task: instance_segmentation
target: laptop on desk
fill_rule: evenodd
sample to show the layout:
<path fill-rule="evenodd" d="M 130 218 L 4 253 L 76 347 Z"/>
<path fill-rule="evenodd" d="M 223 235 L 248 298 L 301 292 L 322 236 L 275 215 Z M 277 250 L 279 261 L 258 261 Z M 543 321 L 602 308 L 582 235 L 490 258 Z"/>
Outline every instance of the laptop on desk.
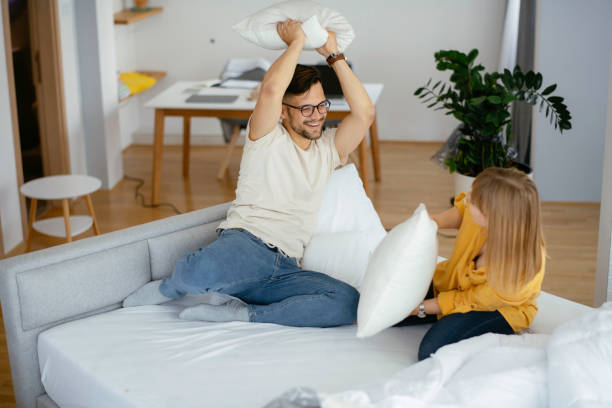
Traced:
<path fill-rule="evenodd" d="M 316 65 L 310 65 L 318 71 L 321 77 L 321 81 L 326 97 L 331 100 L 340 100 L 344 98 L 341 86 L 338 78 L 332 67 L 326 64 L 320 64 Z"/>

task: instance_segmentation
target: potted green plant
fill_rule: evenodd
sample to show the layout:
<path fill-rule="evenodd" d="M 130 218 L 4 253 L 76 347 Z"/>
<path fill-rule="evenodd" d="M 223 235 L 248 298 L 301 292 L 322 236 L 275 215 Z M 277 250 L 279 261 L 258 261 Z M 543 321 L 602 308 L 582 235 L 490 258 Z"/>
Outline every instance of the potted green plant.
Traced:
<path fill-rule="evenodd" d="M 552 95 L 556 88 L 556 83 L 541 90 L 543 79 L 541 74 L 531 71 L 523 73 L 517 65 L 512 72 L 506 68 L 503 73 L 484 73 L 485 68 L 481 64 L 476 65 L 475 60 L 478 55 L 478 49 L 473 49 L 467 54 L 454 50 L 441 50 L 434 54 L 437 70 L 442 71 L 451 70 L 450 84 L 439 80 L 432 86 L 432 78 L 424 86 L 417 89 L 414 94 L 420 98 L 430 108 L 446 111 L 446 115 L 453 115 L 461 123 L 445 146 L 446 151 L 441 158 L 442 164 L 448 167 L 450 172 L 474 177 L 488 167 L 509 167 L 518 166 L 515 162 L 516 152 L 508 145 L 512 138 L 511 119 L 511 105 L 515 100 L 539 106 L 540 111 L 545 110 L 546 118 L 550 117 L 550 123 L 561 132 L 571 129 L 571 116 L 561 97 Z"/>

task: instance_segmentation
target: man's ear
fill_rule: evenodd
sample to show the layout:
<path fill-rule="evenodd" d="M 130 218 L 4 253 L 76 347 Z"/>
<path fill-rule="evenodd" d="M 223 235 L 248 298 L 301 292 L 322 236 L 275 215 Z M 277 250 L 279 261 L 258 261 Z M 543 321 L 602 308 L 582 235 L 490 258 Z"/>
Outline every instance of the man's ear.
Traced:
<path fill-rule="evenodd" d="M 288 116 L 288 108 L 284 105 L 282 105 L 280 118 L 282 122 L 283 121 L 287 120 Z"/>

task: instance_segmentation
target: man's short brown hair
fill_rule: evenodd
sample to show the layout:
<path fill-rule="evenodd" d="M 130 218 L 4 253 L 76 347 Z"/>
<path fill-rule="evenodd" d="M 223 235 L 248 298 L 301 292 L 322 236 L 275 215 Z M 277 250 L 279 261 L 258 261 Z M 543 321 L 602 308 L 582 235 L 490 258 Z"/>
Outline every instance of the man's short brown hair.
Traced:
<path fill-rule="evenodd" d="M 296 67 L 293 77 L 286 91 L 285 92 L 285 96 L 292 95 L 297 95 L 302 94 L 307 91 L 315 84 L 321 82 L 321 77 L 319 73 L 315 68 L 299 64 Z"/>

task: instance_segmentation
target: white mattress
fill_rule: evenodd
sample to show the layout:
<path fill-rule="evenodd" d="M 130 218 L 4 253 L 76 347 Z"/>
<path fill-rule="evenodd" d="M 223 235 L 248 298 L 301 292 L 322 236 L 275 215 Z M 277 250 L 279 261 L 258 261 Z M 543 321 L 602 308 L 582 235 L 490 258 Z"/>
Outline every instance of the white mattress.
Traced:
<path fill-rule="evenodd" d="M 416 362 L 418 344 L 429 325 L 388 329 L 369 339 L 356 339 L 356 326 L 323 329 L 317 328 L 296 328 L 267 324 L 243 323 L 207 323 L 183 321 L 178 318 L 180 306 L 163 305 L 121 309 L 58 326 L 43 332 L 39 337 L 38 348 L 42 382 L 49 396 L 61 407 L 260 407 L 292 387 L 302 386 L 311 387 L 320 392 L 337 392 L 354 388 L 388 376 Z"/>

